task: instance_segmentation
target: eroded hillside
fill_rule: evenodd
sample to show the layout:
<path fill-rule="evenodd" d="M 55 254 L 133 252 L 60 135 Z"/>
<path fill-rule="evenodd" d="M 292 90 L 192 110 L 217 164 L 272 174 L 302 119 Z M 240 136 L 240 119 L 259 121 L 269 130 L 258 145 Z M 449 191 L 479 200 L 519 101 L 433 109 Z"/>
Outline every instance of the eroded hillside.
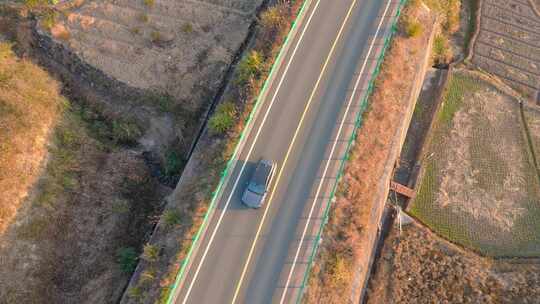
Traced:
<path fill-rule="evenodd" d="M 46 62 L 58 70 L 66 69 L 63 73 L 70 83 L 80 83 L 104 97 L 99 106 L 109 116 L 128 115 L 141 126 L 143 131 L 138 141 L 144 149 L 158 155 L 162 162 L 172 146 L 184 156 L 191 145 L 206 111 L 223 82 L 224 75 L 247 36 L 257 10 L 263 1 L 229 0 L 209 1 L 132 0 L 82 1 L 66 1 L 58 5 L 41 19 L 38 29 L 40 39 L 39 44 Z"/>

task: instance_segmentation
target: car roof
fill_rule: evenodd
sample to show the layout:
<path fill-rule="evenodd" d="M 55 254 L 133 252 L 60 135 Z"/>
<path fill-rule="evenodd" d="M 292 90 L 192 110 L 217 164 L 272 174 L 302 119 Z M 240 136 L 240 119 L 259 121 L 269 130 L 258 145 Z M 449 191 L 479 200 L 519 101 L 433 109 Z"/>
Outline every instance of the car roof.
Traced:
<path fill-rule="evenodd" d="M 272 168 L 272 162 L 271 162 L 267 160 L 262 160 L 258 162 L 258 163 L 252 178 L 252 182 L 253 182 L 258 185 L 264 185 L 266 184 L 268 179 L 269 179 Z"/>

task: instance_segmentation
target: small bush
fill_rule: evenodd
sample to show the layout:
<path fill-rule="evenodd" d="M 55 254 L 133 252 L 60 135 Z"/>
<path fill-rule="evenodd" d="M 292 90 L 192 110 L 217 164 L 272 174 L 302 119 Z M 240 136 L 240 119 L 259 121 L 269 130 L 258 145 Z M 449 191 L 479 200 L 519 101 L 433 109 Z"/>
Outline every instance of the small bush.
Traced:
<path fill-rule="evenodd" d="M 155 0 L 143 0 L 145 5 L 148 7 L 153 7 L 155 4 Z"/>
<path fill-rule="evenodd" d="M 163 42 L 163 38 L 161 33 L 157 31 L 153 31 L 151 34 L 151 39 L 152 43 L 157 44 L 161 44 Z"/>
<path fill-rule="evenodd" d="M 124 247 L 119 250 L 117 254 L 118 259 L 117 260 L 123 273 L 132 273 L 135 269 L 137 265 L 137 254 L 134 248 L 130 247 Z"/>
<path fill-rule="evenodd" d="M 280 8 L 280 7 L 275 6 L 268 9 L 261 14 L 261 25 L 266 28 L 275 28 L 281 25 L 284 21 L 283 14 Z"/>
<path fill-rule="evenodd" d="M 187 22 L 182 26 L 181 31 L 187 34 L 194 32 L 193 31 L 193 27 L 191 23 Z"/>
<path fill-rule="evenodd" d="M 49 10 L 43 14 L 42 19 L 42 23 L 45 29 L 50 30 L 53 28 L 57 21 L 58 15 L 57 11 Z"/>
<path fill-rule="evenodd" d="M 446 9 L 445 7 L 446 13 L 446 19 L 444 25 L 443 25 L 445 30 L 450 34 L 454 33 L 458 31 L 460 26 L 460 19 L 461 1 L 459 0 L 447 0 Z"/>
<path fill-rule="evenodd" d="M 236 113 L 236 108 L 232 102 L 225 102 L 217 106 L 216 112 L 212 116 L 209 121 L 209 128 L 212 133 L 218 134 L 222 134 L 226 132 L 234 125 Z"/>
<path fill-rule="evenodd" d="M 130 206 L 128 201 L 121 199 L 116 199 L 112 204 L 112 212 L 116 214 L 125 214 L 129 212 L 130 210 Z"/>
<path fill-rule="evenodd" d="M 31 9 L 39 6 L 45 6 L 49 5 L 52 1 L 46 0 L 25 0 L 23 1 L 26 7 Z M 55 2 L 57 2 L 56 0 Z"/>
<path fill-rule="evenodd" d="M 149 16 L 146 14 L 144 13 L 139 16 L 139 20 L 144 23 L 150 22 L 149 21 Z"/>
<path fill-rule="evenodd" d="M 141 256 L 142 259 L 149 262 L 156 262 L 159 256 L 159 252 L 160 250 L 158 246 L 149 244 L 146 244 L 143 249 L 143 252 Z"/>
<path fill-rule="evenodd" d="M 130 298 L 137 299 L 141 299 L 143 296 L 143 291 L 140 287 L 136 286 L 128 289 L 128 295 Z"/>
<path fill-rule="evenodd" d="M 142 131 L 135 121 L 129 120 L 116 120 L 112 122 L 112 138 L 115 143 L 120 144 L 131 145 L 136 144 L 138 138 L 142 135 Z"/>
<path fill-rule="evenodd" d="M 185 161 L 180 155 L 179 153 L 173 150 L 168 152 L 166 157 L 165 170 L 165 175 L 170 176 L 175 176 L 179 175 L 184 165 Z"/>
<path fill-rule="evenodd" d="M 445 35 L 437 35 L 434 40 L 433 51 L 434 62 L 436 65 L 441 64 L 448 64 L 452 57 L 452 53 L 448 39 Z"/>
<path fill-rule="evenodd" d="M 151 98 L 151 102 L 155 105 L 157 105 L 158 109 L 162 112 L 168 113 L 173 112 L 175 106 L 175 102 L 174 98 L 170 95 L 166 94 L 154 94 Z"/>
<path fill-rule="evenodd" d="M 238 72 L 236 80 L 237 84 L 245 84 L 260 76 L 260 75 L 263 70 L 264 58 L 259 52 L 255 51 L 251 51 L 248 55 L 243 58 L 239 64 L 238 68 Z"/>
<path fill-rule="evenodd" d="M 2 42 L 4 43 L 0 43 L 0 60 L 4 60 L 13 56 L 12 46 L 14 46 L 10 43 L 6 43 Z"/>
<path fill-rule="evenodd" d="M 148 285 L 153 281 L 155 280 L 156 276 L 156 271 L 153 269 L 148 269 L 144 271 L 143 271 L 140 276 L 139 283 L 141 285 Z"/>
<path fill-rule="evenodd" d="M 421 24 L 416 20 L 414 19 L 410 19 L 406 21 L 406 32 L 408 37 L 413 38 L 419 37 L 422 33 L 423 32 L 423 28 Z"/>
<path fill-rule="evenodd" d="M 164 222 L 167 227 L 172 227 L 177 225 L 180 224 L 181 220 L 181 215 L 179 211 L 177 210 L 166 210 L 163 214 Z"/>

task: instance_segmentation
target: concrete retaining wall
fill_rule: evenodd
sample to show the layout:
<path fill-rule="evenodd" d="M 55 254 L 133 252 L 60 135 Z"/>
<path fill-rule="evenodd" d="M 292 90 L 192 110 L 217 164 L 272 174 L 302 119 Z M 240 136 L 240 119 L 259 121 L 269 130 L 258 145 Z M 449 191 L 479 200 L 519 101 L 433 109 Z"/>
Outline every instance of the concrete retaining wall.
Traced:
<path fill-rule="evenodd" d="M 369 250 L 361 257 L 357 264 L 359 268 L 355 278 L 355 285 L 360 289 L 353 291 L 358 301 L 355 303 L 361 303 L 364 301 L 371 271 L 373 264 L 377 246 L 380 240 L 383 223 L 390 213 L 386 211 L 386 203 L 390 188 L 390 181 L 392 180 L 395 164 L 398 159 L 402 149 L 412 117 L 417 100 L 420 94 L 427 69 L 430 67 L 431 51 L 436 32 L 434 23 L 431 27 L 431 32 L 428 44 L 424 56 L 421 67 L 419 68 L 409 95 L 407 103 L 407 108 L 392 139 L 390 154 L 385 164 L 384 172 L 381 177 L 374 204 L 370 216 L 370 221 L 366 226 L 366 232 L 368 235 Z"/>

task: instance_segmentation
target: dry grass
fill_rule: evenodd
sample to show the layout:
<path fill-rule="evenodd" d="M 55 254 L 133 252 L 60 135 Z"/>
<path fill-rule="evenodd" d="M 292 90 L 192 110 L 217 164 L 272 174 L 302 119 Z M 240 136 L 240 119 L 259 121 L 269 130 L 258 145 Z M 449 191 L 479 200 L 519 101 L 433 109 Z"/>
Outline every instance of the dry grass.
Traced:
<path fill-rule="evenodd" d="M 50 131 L 56 124 L 61 114 L 65 101 L 59 94 L 59 84 L 45 72 L 28 61 L 17 58 L 11 51 L 11 46 L 3 41 L 0 46 L 0 187 L 0 236 L 15 215 L 20 205 L 27 196 L 30 188 L 35 182 L 40 172 L 41 166 L 46 154 L 46 147 Z"/>
<path fill-rule="evenodd" d="M 324 232 L 323 241 L 312 270 L 304 299 L 304 303 L 347 303 L 351 294 L 351 286 L 354 273 L 358 268 L 359 258 L 368 248 L 364 248 L 368 242 L 371 229 L 376 229 L 377 225 L 371 215 L 380 181 L 396 130 L 407 105 L 409 93 L 422 58 L 424 44 L 428 39 L 431 29 L 426 29 L 420 37 L 408 38 L 405 22 L 401 22 L 398 34 L 394 39 L 384 61 L 373 95 L 370 99 L 370 107 L 364 116 L 364 121 L 355 142 L 336 196 L 337 200 L 334 205 Z M 405 9 L 402 19 L 414 18 L 424 24 L 431 24 L 431 16 L 418 6 L 413 5 Z"/>
<path fill-rule="evenodd" d="M 394 228 L 385 242 L 380 258 L 376 265 L 376 271 L 370 282 L 367 304 L 408 303 L 481 303 L 492 304 L 537 303 L 540 296 L 540 265 L 538 260 L 494 260 L 481 257 L 461 249 L 438 237 L 427 229 L 416 224 L 406 226 L 400 236 L 398 229 Z"/>

